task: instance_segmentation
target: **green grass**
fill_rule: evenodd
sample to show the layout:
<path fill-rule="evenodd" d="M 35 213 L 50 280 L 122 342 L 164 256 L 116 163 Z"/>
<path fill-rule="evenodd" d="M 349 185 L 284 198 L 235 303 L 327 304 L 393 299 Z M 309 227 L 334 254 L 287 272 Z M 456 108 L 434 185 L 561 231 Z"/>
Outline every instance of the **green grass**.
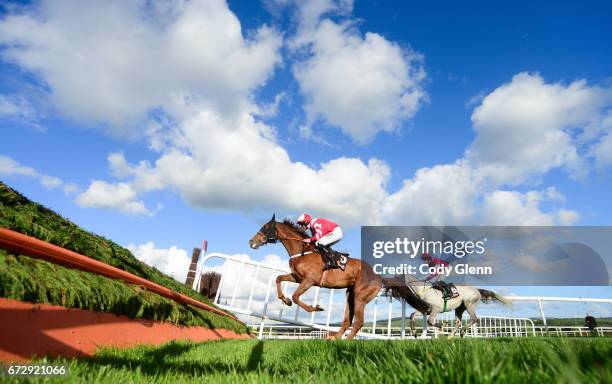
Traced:
<path fill-rule="evenodd" d="M 235 321 L 219 315 L 180 304 L 135 286 L 104 277 L 21 255 L 12 255 L 0 249 L 0 297 L 39 303 L 46 303 L 76 308 L 126 315 L 132 317 L 170 322 L 178 324 L 230 329 L 240 333 L 246 332 L 245 326 Z M 126 249 L 109 240 L 86 231 L 48 209 L 29 200 L 0 182 L 0 226 L 8 228 L 77 252 L 124 270 L 201 301 L 210 303 L 209 299 L 188 288 L 157 270 L 139 261 Z"/>
<path fill-rule="evenodd" d="M 202 326 L 208 328 L 223 328 L 233 330 L 239 333 L 244 333 L 245 329 L 243 325 L 231 319 L 189 306 L 185 306 L 134 285 L 126 284 L 120 281 L 89 273 L 62 267 L 45 261 L 23 256 L 11 255 L 0 249 L 0 297 L 10 298 L 29 302 L 54 304 L 69 307 L 125 315 L 129 317 L 161 321 L 190 326 Z"/>
<path fill-rule="evenodd" d="M 612 339 L 571 339 L 525 338 L 521 339 L 398 341 L 351 341 L 331 342 L 322 340 L 286 341 L 231 340 L 202 343 L 173 342 L 159 347 L 139 347 L 127 350 L 103 349 L 90 359 L 76 360 L 57 360 L 52 363 L 69 363 L 70 376 L 59 381 L 90 383 L 162 383 L 207 382 L 211 383 L 238 382 L 259 383 L 272 382 L 283 383 L 296 382 L 319 383 L 564 383 L 609 383 L 612 376 Z"/>

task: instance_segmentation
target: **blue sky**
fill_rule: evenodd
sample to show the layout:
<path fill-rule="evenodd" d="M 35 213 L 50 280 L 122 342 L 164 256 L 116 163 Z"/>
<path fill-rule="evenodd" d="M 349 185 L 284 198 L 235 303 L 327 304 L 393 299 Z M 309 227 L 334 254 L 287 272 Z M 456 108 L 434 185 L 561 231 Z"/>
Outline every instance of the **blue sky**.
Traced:
<path fill-rule="evenodd" d="M 246 240 L 273 214 L 294 217 L 305 211 L 337 220 L 347 231 L 340 247 L 358 253 L 360 224 L 610 225 L 612 178 L 612 7 L 609 2 L 469 2 L 314 1 L 268 0 L 254 1 L 133 2 L 60 2 L 4 3 L 0 24 L 0 179 L 87 229 L 132 248 L 158 267 L 176 272 L 191 248 L 208 238 L 211 250 L 229 253 L 249 253 L 255 260 L 282 251 L 276 247 L 250 252 Z M 610 297 L 609 287 L 579 289 L 581 294 Z"/>

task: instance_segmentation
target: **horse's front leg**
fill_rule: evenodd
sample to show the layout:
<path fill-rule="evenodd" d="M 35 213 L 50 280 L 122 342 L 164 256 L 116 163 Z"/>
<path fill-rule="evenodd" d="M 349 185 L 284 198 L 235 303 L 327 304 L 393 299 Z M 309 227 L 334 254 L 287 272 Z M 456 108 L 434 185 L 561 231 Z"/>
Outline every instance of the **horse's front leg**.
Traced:
<path fill-rule="evenodd" d="M 277 295 L 280 300 L 282 300 L 285 305 L 290 306 L 292 305 L 292 301 L 284 295 L 281 284 L 283 281 L 296 282 L 294 275 L 290 273 L 286 274 L 277 276 L 276 281 Z"/>
<path fill-rule="evenodd" d="M 315 307 L 308 305 L 304 303 L 300 300 L 301 295 L 311 287 L 316 284 L 316 280 L 309 278 L 304 278 L 292 296 L 293 301 L 298 305 L 308 312 L 319 311 L 323 311 L 323 308 L 318 305 Z"/>
<path fill-rule="evenodd" d="M 437 331 L 435 323 L 436 322 L 436 318 L 439 312 L 439 310 L 437 307 L 433 306 L 431 311 L 429 315 L 427 316 L 426 325 L 427 327 L 431 327 L 434 328 L 434 337 L 438 336 L 437 335 Z M 425 316 L 424 314 L 424 318 L 425 320 Z"/>

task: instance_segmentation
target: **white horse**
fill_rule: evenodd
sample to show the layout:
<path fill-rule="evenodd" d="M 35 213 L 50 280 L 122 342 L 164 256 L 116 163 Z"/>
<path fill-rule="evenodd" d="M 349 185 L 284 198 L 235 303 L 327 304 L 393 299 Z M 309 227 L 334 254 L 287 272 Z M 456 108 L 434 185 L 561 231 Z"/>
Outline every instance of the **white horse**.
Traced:
<path fill-rule="evenodd" d="M 455 310 L 455 326 L 448 339 L 453 338 L 457 331 L 461 329 L 461 337 L 464 336 L 466 330 L 476 323 L 478 319 L 475 312 L 476 307 L 480 301 L 487 303 L 492 301 L 496 301 L 506 305 L 510 304 L 511 300 L 490 290 L 480 289 L 468 286 L 455 286 L 459 294 L 456 298 L 450 298 L 445 302 L 441 291 L 432 287 L 430 282 L 422 281 L 409 274 L 403 276 L 405 285 L 414 291 L 418 297 L 430 305 L 430 310 L 427 315 L 423 314 L 424 324 L 422 336 L 427 336 L 428 326 L 435 327 L 435 321 L 438 314 L 446 311 Z M 415 325 L 415 316 L 421 312 L 417 310 L 410 315 L 410 325 L 412 333 L 416 338 Z M 466 309 L 470 317 L 466 327 L 462 327 L 462 316 Z"/>

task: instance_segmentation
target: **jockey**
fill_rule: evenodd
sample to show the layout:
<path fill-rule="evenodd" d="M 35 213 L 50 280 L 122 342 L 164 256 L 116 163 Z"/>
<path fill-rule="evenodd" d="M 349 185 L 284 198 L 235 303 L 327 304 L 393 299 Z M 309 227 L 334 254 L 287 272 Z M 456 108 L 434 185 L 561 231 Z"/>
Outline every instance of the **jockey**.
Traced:
<path fill-rule="evenodd" d="M 327 261 L 324 269 L 336 268 L 340 267 L 334 257 L 332 257 L 331 246 L 337 243 L 342 239 L 343 235 L 341 227 L 334 222 L 323 218 L 312 218 L 309 214 L 305 213 L 298 218 L 297 223 L 305 228 L 310 229 L 312 236 L 309 238 L 302 240 L 306 243 L 314 243 L 317 248 L 323 252 Z"/>
<path fill-rule="evenodd" d="M 444 296 L 451 296 L 452 294 L 450 287 L 445 281 L 439 280 L 440 276 L 437 270 L 436 270 L 429 275 L 429 276 L 425 278 L 425 281 L 436 279 L 432 284 L 432 287 L 436 288 L 437 286 L 443 290 Z M 450 264 L 446 261 L 436 257 L 432 257 L 428 252 L 422 254 L 421 259 L 427 263 L 429 267 L 437 267 L 442 266 L 446 267 Z"/>
<path fill-rule="evenodd" d="M 426 261 L 429 267 L 448 266 L 448 262 L 445 261 L 439 258 L 433 257 L 428 253 L 426 252 L 427 253 L 423 253 L 421 259 L 424 261 Z M 439 278 L 439 274 L 436 269 L 436 271 L 433 272 L 424 280 L 427 281 L 431 280 L 437 277 Z"/>

